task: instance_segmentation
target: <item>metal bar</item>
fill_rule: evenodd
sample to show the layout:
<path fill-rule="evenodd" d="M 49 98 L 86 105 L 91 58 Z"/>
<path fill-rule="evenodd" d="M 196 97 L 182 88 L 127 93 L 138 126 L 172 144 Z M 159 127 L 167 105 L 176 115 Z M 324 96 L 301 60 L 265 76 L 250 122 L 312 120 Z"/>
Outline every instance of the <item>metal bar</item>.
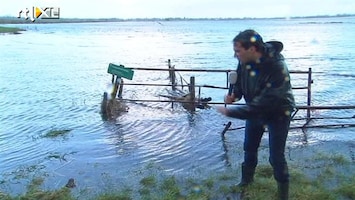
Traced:
<path fill-rule="evenodd" d="M 197 101 L 193 102 L 195 101 L 181 100 L 177 100 L 179 99 L 173 100 L 161 100 L 145 99 L 121 99 L 122 101 L 135 102 L 160 102 L 164 103 L 165 102 L 169 103 L 173 102 L 188 103 L 197 103 Z M 223 102 L 208 102 L 208 104 L 226 104 Z M 239 104 L 235 103 L 232 105 L 246 105 L 244 104 Z"/>
<path fill-rule="evenodd" d="M 180 78 L 181 86 L 180 84 L 181 88 L 182 91 L 184 88 L 183 81 L 183 77 L 181 75 Z"/>
<path fill-rule="evenodd" d="M 233 70 L 224 70 L 220 69 L 222 70 L 212 69 L 171 69 L 155 68 L 130 68 L 130 69 L 134 70 L 138 70 L 155 71 L 174 71 L 191 72 L 228 72 Z"/>
<path fill-rule="evenodd" d="M 322 110 L 327 109 L 355 109 L 355 105 L 345 105 L 341 106 L 296 106 L 296 108 L 301 109 L 314 110 L 318 109 Z"/>
<path fill-rule="evenodd" d="M 142 83 L 124 83 L 124 85 L 142 86 L 165 86 L 170 87 L 174 85 L 172 84 L 158 84 Z M 209 88 L 224 89 L 228 89 L 228 82 L 226 87 L 225 87 L 209 85 L 195 85 L 195 87 L 202 87 Z M 308 87 L 293 87 L 293 89 L 308 89 Z M 185 85 L 183 84 L 179 85 L 175 84 L 175 86 L 178 86 L 185 87 L 189 85 Z"/>
<path fill-rule="evenodd" d="M 346 105 L 342 106 L 296 106 L 296 109 L 308 109 L 312 110 L 321 109 L 321 110 L 328 109 L 355 109 L 355 105 L 351 105 L 347 106 Z M 170 100 L 162 100 L 144 99 L 123 99 L 121 100 L 128 101 L 146 102 L 178 102 L 191 103 L 194 101 L 188 101 Z M 208 104 L 226 104 L 223 102 L 208 102 Z M 227 105 L 244 105 L 246 104 L 238 103 L 234 103 L 230 104 Z"/>
<path fill-rule="evenodd" d="M 351 117 L 312 117 L 311 120 L 316 120 L 331 119 L 355 119 L 355 115 Z M 297 120 L 305 120 L 308 118 L 294 118 L 296 119 L 292 119 L 296 121 Z"/>
<path fill-rule="evenodd" d="M 225 126 L 225 127 L 221 134 L 223 142 L 225 139 L 225 134 L 229 129 L 232 123 L 230 120 Z"/>
<path fill-rule="evenodd" d="M 355 124 L 327 124 L 323 125 L 312 125 L 302 126 L 298 126 L 290 127 L 290 129 L 306 128 L 319 128 L 334 127 L 342 127 L 340 128 L 347 127 L 355 127 Z"/>
<path fill-rule="evenodd" d="M 165 86 L 169 87 L 173 85 L 171 84 L 157 84 L 141 83 L 143 84 L 139 83 L 124 83 L 124 85 L 140 86 Z M 202 87 L 209 88 L 224 89 L 228 89 L 227 87 L 223 87 L 210 85 L 195 85 L 195 87 Z M 176 85 L 174 86 L 178 86 L 185 87 L 190 85 Z"/>
<path fill-rule="evenodd" d="M 148 68 L 134 67 L 129 69 L 135 70 L 139 70 L 156 71 L 174 71 L 191 72 L 225 72 L 223 73 L 228 72 L 235 71 L 235 69 L 179 69 L 173 68 L 175 69 L 156 68 Z M 297 70 L 293 71 L 289 71 L 289 73 L 296 73 L 303 74 L 310 73 L 307 71 L 300 71 Z"/>
<path fill-rule="evenodd" d="M 201 87 L 198 87 L 198 99 L 200 102 L 201 94 Z"/>
<path fill-rule="evenodd" d="M 229 73 L 227 71 L 226 76 L 226 87 L 228 90 L 229 84 Z"/>
<path fill-rule="evenodd" d="M 292 87 L 292 89 L 308 89 L 308 87 Z"/>
<path fill-rule="evenodd" d="M 317 125 L 301 126 L 292 126 L 288 129 L 295 129 L 312 128 L 319 128 L 334 127 L 338 127 L 342 128 L 347 127 L 355 127 L 355 124 L 327 124 L 323 125 Z M 242 127 L 230 128 L 226 131 L 239 130 L 245 128 L 244 126 L 240 126 Z"/>
<path fill-rule="evenodd" d="M 308 71 L 304 71 L 296 70 L 293 70 L 289 71 L 289 73 L 294 73 L 303 74 L 307 74 L 310 72 Z"/>
<path fill-rule="evenodd" d="M 308 83 L 307 87 L 308 85 L 307 98 L 307 106 L 310 106 L 311 104 L 311 92 L 312 76 L 312 70 L 310 67 L 308 71 L 309 72 L 308 75 Z M 307 112 L 307 117 L 310 121 L 311 115 L 311 111 L 308 107 Z"/>
<path fill-rule="evenodd" d="M 145 100 L 139 99 L 122 99 L 122 101 L 137 102 L 160 102 L 164 103 L 165 102 L 170 103 L 174 102 L 189 103 L 193 103 L 189 101 L 172 100 L 151 100 L 143 99 Z"/>
<path fill-rule="evenodd" d="M 202 87 L 209 88 L 222 89 L 228 89 L 228 87 L 213 86 L 211 86 L 213 85 L 196 85 L 196 87 Z"/>

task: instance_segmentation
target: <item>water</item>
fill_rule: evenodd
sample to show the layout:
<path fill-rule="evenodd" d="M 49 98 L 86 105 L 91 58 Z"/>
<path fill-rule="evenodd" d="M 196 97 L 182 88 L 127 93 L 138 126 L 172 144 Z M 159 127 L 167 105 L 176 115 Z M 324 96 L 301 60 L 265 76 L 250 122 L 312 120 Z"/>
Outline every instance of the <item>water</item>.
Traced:
<path fill-rule="evenodd" d="M 67 24 L 47 24 L 15 25 L 28 29 L 21 35 L 1 35 L 0 40 L 0 121 L 0 166 L 1 176 L 7 186 L 1 185 L 3 190 L 14 193 L 22 192 L 25 188 L 16 182 L 23 181 L 18 175 L 26 176 L 44 172 L 47 178 L 45 188 L 57 188 L 63 186 L 69 178 L 73 177 L 78 181 L 80 189 L 86 188 L 95 191 L 114 183 L 118 185 L 140 181 L 136 177 L 144 172 L 150 164 L 156 165 L 158 169 L 168 174 L 183 175 L 218 173 L 228 168 L 229 163 L 232 167 L 239 166 L 242 158 L 243 129 L 228 132 L 224 147 L 220 134 L 229 119 L 216 113 L 214 109 L 198 110 L 193 116 L 177 105 L 173 110 L 169 103 L 129 103 L 130 111 L 117 118 L 115 122 L 102 121 L 99 113 L 102 94 L 110 88 L 111 77 L 107 72 L 108 63 L 123 64 L 127 67 L 167 68 L 167 60 L 171 59 L 176 68 L 211 69 L 234 69 L 237 63 L 233 56 L 231 39 L 240 31 L 249 28 L 254 28 L 262 34 L 265 40 L 277 39 L 284 43 L 284 53 L 290 70 L 307 70 L 311 67 L 313 72 L 312 105 L 355 105 L 355 90 L 351 87 L 355 85 L 354 63 L 355 59 L 355 40 L 353 36 L 355 29 L 355 17 L 338 18 L 278 20 L 181 21 L 133 22 Z M 290 130 L 288 147 L 329 140 L 355 141 L 354 128 L 342 129 L 309 129 L 305 136 L 300 129 Z M 166 94 L 169 88 L 163 87 L 152 87 L 126 86 L 123 98 L 134 99 L 159 99 L 159 94 Z M 180 73 L 187 81 L 190 75 L 195 75 L 197 84 L 226 86 L 225 74 L 199 73 L 187 73 Z M 168 83 L 168 72 L 136 71 L 132 82 L 143 83 Z M 311 113 L 316 117 L 350 117 L 354 115 L 354 110 L 331 111 L 323 110 Z M 212 97 L 214 101 L 221 101 L 226 91 L 204 88 L 201 92 L 203 97 Z M 66 136 L 54 138 L 43 137 L 49 130 L 71 130 Z M 307 78 L 303 75 L 291 75 L 293 86 L 305 86 Z M 294 91 L 298 105 L 306 105 L 306 91 Z M 354 119 L 313 121 L 316 124 L 339 122 L 354 123 Z M 234 128 L 243 126 L 243 121 L 232 120 Z M 263 140 L 263 146 L 267 147 L 267 133 Z M 301 111 L 296 117 L 304 117 L 305 113 Z M 303 124 L 294 121 L 292 125 Z"/>

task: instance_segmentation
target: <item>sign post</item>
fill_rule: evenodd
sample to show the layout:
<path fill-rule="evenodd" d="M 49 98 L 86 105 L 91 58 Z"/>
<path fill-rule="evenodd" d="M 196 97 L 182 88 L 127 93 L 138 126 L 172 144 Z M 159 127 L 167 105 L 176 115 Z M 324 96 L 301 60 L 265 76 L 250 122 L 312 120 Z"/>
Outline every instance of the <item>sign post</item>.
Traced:
<path fill-rule="evenodd" d="M 114 88 L 111 94 L 111 98 L 114 99 L 117 95 L 117 91 L 121 98 L 123 88 L 122 85 L 123 81 L 122 78 L 125 78 L 131 80 L 133 79 L 134 71 L 131 69 L 130 68 L 126 68 L 122 65 L 118 65 L 111 63 L 110 62 L 107 73 L 112 74 L 112 83 L 114 83 Z M 116 81 L 115 79 L 115 75 L 116 77 Z M 119 89 L 120 91 L 117 90 Z"/>

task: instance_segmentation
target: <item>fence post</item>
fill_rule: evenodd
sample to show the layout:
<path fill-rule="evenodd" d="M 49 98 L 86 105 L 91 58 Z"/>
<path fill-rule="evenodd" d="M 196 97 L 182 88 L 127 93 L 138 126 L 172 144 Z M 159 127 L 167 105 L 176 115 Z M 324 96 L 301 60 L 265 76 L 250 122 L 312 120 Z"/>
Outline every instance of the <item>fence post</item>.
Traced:
<path fill-rule="evenodd" d="M 116 78 L 113 89 L 111 93 L 111 99 L 115 99 L 116 98 L 119 87 L 119 86 L 121 83 L 121 78 L 117 76 L 116 77 Z"/>
<path fill-rule="evenodd" d="M 168 60 L 169 76 L 172 86 L 172 90 L 175 90 L 176 88 L 176 77 L 174 69 L 174 66 L 171 66 L 171 61 L 169 58 Z"/>
<path fill-rule="evenodd" d="M 311 109 L 308 107 L 311 106 L 311 85 L 313 81 L 312 80 L 312 70 L 310 67 L 308 70 L 308 78 L 307 93 L 307 107 L 308 105 L 307 112 L 307 120 L 308 122 L 311 118 Z"/>
<path fill-rule="evenodd" d="M 192 111 L 195 111 L 195 77 L 194 76 L 190 77 L 190 79 L 189 92 L 191 96 L 190 97 Z"/>
<path fill-rule="evenodd" d="M 227 71 L 226 74 L 226 88 L 227 88 L 231 87 L 229 85 L 229 73 L 231 72 Z M 226 105 L 228 104 L 224 103 L 224 107 L 228 106 Z"/>
<path fill-rule="evenodd" d="M 121 82 L 119 86 L 118 96 L 116 96 L 120 99 L 122 99 L 123 87 L 124 82 L 122 78 L 121 81 Z"/>

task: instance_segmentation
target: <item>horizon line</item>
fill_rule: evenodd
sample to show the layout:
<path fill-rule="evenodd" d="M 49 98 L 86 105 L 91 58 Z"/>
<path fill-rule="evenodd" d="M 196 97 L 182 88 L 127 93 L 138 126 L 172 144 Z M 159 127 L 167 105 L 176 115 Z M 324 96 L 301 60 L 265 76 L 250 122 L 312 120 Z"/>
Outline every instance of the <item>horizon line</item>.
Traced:
<path fill-rule="evenodd" d="M 177 19 L 196 20 L 201 19 L 274 19 L 295 18 L 314 18 L 325 17 L 323 18 L 330 17 L 344 17 L 355 16 L 355 12 L 354 14 L 344 14 L 324 15 L 319 15 L 299 16 L 295 16 L 275 17 L 135 17 L 129 18 L 109 17 L 96 17 L 92 18 L 86 17 L 85 18 L 81 17 L 62 17 L 58 19 L 69 19 L 88 20 L 150 20 L 148 19 L 154 20 L 158 19 L 162 20 Z M 0 18 L 4 18 L 21 19 L 23 19 L 15 16 L 0 16 Z"/>

